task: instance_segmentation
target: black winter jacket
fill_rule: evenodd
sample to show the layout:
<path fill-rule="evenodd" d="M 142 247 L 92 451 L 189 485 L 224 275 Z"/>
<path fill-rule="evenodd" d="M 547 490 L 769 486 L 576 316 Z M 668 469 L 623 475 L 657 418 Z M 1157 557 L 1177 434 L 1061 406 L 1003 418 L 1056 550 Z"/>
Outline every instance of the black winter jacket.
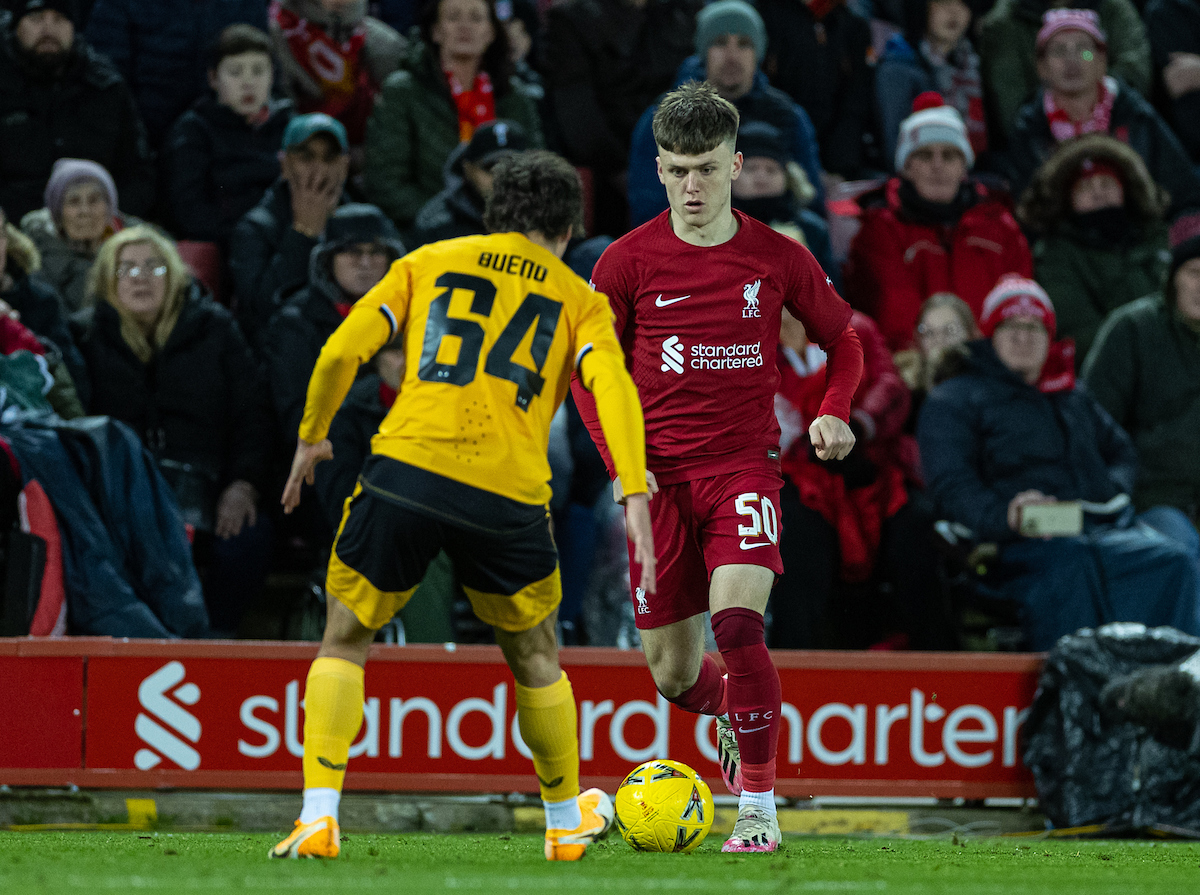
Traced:
<path fill-rule="evenodd" d="M 280 151 L 283 133 L 294 112 L 290 100 L 277 100 L 270 103 L 268 120 L 256 127 L 247 124 L 244 118 L 209 96 L 200 100 L 175 123 L 163 148 L 168 190 L 167 198 L 177 238 L 220 242 L 224 245 L 238 221 L 256 205 L 278 177 Z"/>
<path fill-rule="evenodd" d="M 382 403 L 380 392 L 381 380 L 378 374 L 371 373 L 361 377 L 353 386 L 332 421 L 328 435 L 334 454 L 333 460 L 318 464 L 315 477 L 315 489 L 331 531 L 336 531 L 342 516 L 344 502 L 352 493 L 364 461 L 371 452 L 371 441 L 390 408 Z"/>
<path fill-rule="evenodd" d="M 86 361 L 93 389 L 87 405 L 88 413 L 110 415 L 132 427 L 158 460 L 190 465 L 208 475 L 218 493 L 234 480 L 247 480 L 262 492 L 265 488 L 273 422 L 270 405 L 259 368 L 231 314 L 193 285 L 180 316 L 163 349 L 146 364 L 134 355 L 120 333 L 120 317 L 112 306 L 103 302 L 81 317 L 80 347 Z"/>
<path fill-rule="evenodd" d="M 280 424 L 285 456 L 291 457 L 303 413 L 308 385 L 322 347 L 344 318 L 335 306 L 348 300 L 333 278 L 331 263 L 336 247 L 323 245 L 312 253 L 308 284 L 289 298 L 271 320 L 262 347 L 270 383 L 271 395 Z M 389 242 L 393 260 L 404 254 L 404 247 L 398 242 Z"/>
<path fill-rule="evenodd" d="M 969 342 L 965 371 L 931 389 L 921 409 L 917 432 L 925 481 L 943 517 L 967 525 L 983 540 L 1011 540 L 1017 536 L 1007 525 L 1007 508 L 1013 496 L 1034 488 L 1061 500 L 1085 500 L 1102 503 L 1123 492 L 1132 496 L 1138 461 L 1131 439 L 1083 386 L 1045 394 L 1003 366 L 988 340 Z"/>
<path fill-rule="evenodd" d="M 111 63 L 77 36 L 65 70 L 57 76 L 39 73 L 24 62 L 9 28 L 0 28 L 0 202 L 9 220 L 19 221 L 26 213 L 43 206 L 43 193 L 54 162 L 64 156 L 98 161 L 112 175 L 118 191 L 121 210 L 141 217 L 149 213 L 154 198 L 155 170 L 145 130 L 128 86 Z"/>
<path fill-rule="evenodd" d="M 875 104 L 873 71 L 869 58 L 872 42 L 870 23 L 844 5 L 836 6 L 819 21 L 812 15 L 807 4 L 798 0 L 758 0 L 757 7 L 765 23 L 769 43 L 762 66 L 772 84 L 786 92 L 807 112 L 815 128 L 825 169 L 850 178 L 857 176 L 864 161 L 864 136 L 873 129 Z"/>
<path fill-rule="evenodd" d="M 234 281 L 238 322 L 251 344 L 257 348 L 272 316 L 281 306 L 283 298 L 307 282 L 311 253 L 320 240 L 303 235 L 294 228 L 289 183 L 280 177 L 258 202 L 235 226 L 230 246 L 230 265 Z"/>

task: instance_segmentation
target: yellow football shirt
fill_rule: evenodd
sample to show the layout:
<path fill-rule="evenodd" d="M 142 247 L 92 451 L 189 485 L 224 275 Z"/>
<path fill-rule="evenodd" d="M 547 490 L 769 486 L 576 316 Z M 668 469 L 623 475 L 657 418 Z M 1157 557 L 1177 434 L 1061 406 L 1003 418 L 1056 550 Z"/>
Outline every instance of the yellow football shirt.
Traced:
<path fill-rule="evenodd" d="M 331 421 L 361 365 L 400 332 L 406 363 L 397 399 L 372 442 L 372 451 L 523 503 L 545 504 L 550 497 L 547 451 L 551 419 L 567 393 L 572 372 L 578 364 L 584 384 L 595 392 L 606 437 L 612 427 L 614 460 L 623 483 L 645 482 L 644 429 L 636 391 L 626 372 L 609 304 L 555 255 L 518 232 L 459 238 L 427 245 L 395 261 L 385 278 L 361 299 L 324 346 L 310 383 L 300 437 L 311 444 L 325 438 Z M 645 491 L 643 485 L 626 488 L 629 494 Z"/>

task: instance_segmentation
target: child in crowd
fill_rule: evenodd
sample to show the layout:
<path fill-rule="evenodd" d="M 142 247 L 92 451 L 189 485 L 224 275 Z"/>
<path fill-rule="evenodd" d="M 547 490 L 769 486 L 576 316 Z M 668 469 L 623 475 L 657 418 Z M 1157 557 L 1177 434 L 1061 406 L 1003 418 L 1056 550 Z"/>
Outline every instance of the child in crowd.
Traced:
<path fill-rule="evenodd" d="M 284 131 L 294 112 L 290 100 L 273 100 L 270 95 L 274 73 L 269 36 L 251 25 L 237 24 L 224 29 L 210 52 L 208 79 L 214 94 L 200 99 L 174 124 L 164 148 L 169 212 L 177 238 L 226 243 L 237 221 L 253 207 L 278 176 L 278 156 Z"/>

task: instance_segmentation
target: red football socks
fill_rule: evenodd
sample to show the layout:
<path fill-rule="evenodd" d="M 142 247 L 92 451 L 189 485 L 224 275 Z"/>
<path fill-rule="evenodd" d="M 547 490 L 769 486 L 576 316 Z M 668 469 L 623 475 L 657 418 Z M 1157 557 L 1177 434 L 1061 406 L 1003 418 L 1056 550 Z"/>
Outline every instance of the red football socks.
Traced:
<path fill-rule="evenodd" d="M 688 689 L 676 697 L 668 697 L 668 701 L 687 711 L 698 714 L 719 715 L 725 714 L 727 710 L 726 693 L 726 682 L 722 673 L 714 658 L 706 654 L 703 658 L 697 681 Z"/>
<path fill-rule="evenodd" d="M 777 743 L 782 699 L 780 680 L 765 643 L 763 615 L 746 608 L 732 608 L 712 614 L 712 625 L 716 641 L 728 670 L 727 687 L 728 715 L 737 737 L 744 790 L 751 792 L 766 792 L 773 789 L 775 781 Z"/>

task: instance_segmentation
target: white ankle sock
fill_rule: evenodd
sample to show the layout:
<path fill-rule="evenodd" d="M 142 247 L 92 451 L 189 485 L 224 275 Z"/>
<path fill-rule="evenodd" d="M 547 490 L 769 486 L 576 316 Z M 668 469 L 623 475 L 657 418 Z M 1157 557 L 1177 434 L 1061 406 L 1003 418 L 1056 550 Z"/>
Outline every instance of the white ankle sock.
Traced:
<path fill-rule="evenodd" d="M 337 820 L 340 800 L 340 791 L 332 788 L 309 788 L 304 790 L 302 811 L 299 819 L 303 824 L 311 823 L 325 816 L 329 816 Z"/>
<path fill-rule="evenodd" d="M 751 807 L 755 807 L 763 810 L 774 817 L 776 810 L 774 788 L 764 793 L 756 793 L 743 790 L 739 798 L 739 811 L 744 808 Z"/>
<path fill-rule="evenodd" d="M 582 822 L 581 811 L 576 797 L 562 801 L 552 802 L 543 800 L 547 829 L 574 830 L 581 826 Z"/>

